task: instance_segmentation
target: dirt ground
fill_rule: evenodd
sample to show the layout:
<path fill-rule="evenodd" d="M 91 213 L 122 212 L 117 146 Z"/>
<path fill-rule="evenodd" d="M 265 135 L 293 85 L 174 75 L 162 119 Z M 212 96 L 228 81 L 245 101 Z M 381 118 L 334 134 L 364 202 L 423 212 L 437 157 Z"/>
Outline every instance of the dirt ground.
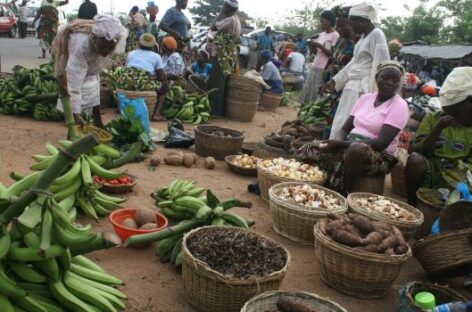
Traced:
<path fill-rule="evenodd" d="M 360 300 L 345 296 L 326 286 L 321 282 L 315 258 L 314 247 L 302 247 L 279 236 L 272 229 L 269 205 L 257 197 L 247 192 L 247 186 L 254 179 L 235 175 L 228 171 L 223 162 L 218 162 L 216 169 L 212 171 L 205 170 L 201 161 L 196 168 L 188 169 L 163 165 L 153 172 L 148 171 L 147 163 L 132 164 L 125 166 L 128 171 L 139 178 L 138 185 L 125 204 L 128 207 L 154 207 L 150 194 L 158 186 L 166 185 L 176 178 L 196 180 L 200 186 L 210 188 L 222 198 L 235 197 L 253 202 L 253 209 L 235 209 L 240 214 L 258 221 L 253 229 L 282 243 L 292 254 L 292 262 L 282 285 L 282 290 L 301 290 L 311 292 L 332 299 L 351 312 L 387 312 L 394 311 L 398 288 L 410 281 L 419 279 L 423 280 L 427 277 L 415 258 L 409 260 L 388 296 L 379 300 Z M 88 256 L 103 266 L 107 271 L 125 281 L 126 285 L 122 288 L 129 298 L 127 311 L 180 312 L 194 311 L 185 300 L 182 280 L 180 274 L 170 265 L 161 263 L 155 253 L 155 246 L 142 249 L 117 248 L 93 253 Z M 29 155 L 45 153 L 44 143 L 65 139 L 66 131 L 62 123 L 48 123 L 38 122 L 28 118 L 22 118 L 0 115 L 0 152 L 3 162 L 0 172 L 0 181 L 6 184 L 11 184 L 7 174 L 13 170 L 25 174 L 33 162 Z M 224 126 L 246 132 L 246 142 L 257 142 L 262 136 L 278 129 L 284 121 L 295 118 L 296 112 L 293 107 L 280 108 L 277 113 L 259 112 L 253 123 L 239 123 L 223 119 L 213 120 L 212 124 Z M 110 229 L 111 227 L 107 219 L 102 219 L 99 228 Z M 111 109 L 106 109 L 104 119 L 109 120 L 115 115 Z M 163 156 L 169 151 L 160 146 L 154 153 Z M 165 123 L 153 123 L 153 128 L 165 128 Z M 391 195 L 391 190 L 387 189 L 386 194 Z"/>

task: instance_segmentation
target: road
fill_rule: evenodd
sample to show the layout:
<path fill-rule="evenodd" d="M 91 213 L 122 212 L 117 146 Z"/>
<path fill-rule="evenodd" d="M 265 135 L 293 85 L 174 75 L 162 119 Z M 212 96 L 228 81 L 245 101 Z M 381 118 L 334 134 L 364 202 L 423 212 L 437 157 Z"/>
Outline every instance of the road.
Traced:
<path fill-rule="evenodd" d="M 21 65 L 30 68 L 36 67 L 43 63 L 49 62 L 49 59 L 39 59 L 41 52 L 38 39 L 31 37 L 24 39 L 13 39 L 2 37 L 0 40 L 0 72 L 10 72 L 15 65 Z"/>

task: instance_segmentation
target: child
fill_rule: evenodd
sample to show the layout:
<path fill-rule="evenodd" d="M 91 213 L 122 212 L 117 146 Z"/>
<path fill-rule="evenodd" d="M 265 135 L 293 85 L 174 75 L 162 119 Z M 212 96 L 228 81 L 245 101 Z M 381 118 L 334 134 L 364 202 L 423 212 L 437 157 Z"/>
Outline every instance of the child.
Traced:
<path fill-rule="evenodd" d="M 209 53 L 203 50 L 199 52 L 199 55 L 197 59 L 197 62 L 192 64 L 191 67 L 191 74 L 200 78 L 204 80 L 208 80 L 210 73 L 212 69 L 212 65 L 208 63 L 210 57 Z"/>

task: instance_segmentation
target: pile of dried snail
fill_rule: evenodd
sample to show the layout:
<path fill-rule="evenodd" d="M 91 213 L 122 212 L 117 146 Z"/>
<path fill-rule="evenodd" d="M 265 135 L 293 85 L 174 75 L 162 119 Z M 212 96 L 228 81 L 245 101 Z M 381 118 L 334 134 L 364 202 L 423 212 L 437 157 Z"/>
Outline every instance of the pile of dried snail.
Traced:
<path fill-rule="evenodd" d="M 339 209 L 343 207 L 343 203 L 337 197 L 332 194 L 328 193 L 323 190 L 313 187 L 307 184 L 294 185 L 285 187 L 275 194 L 278 198 L 286 202 L 294 204 L 302 207 L 308 209 L 318 209 L 335 210 Z"/>
<path fill-rule="evenodd" d="M 264 160 L 259 162 L 259 166 L 263 169 L 276 176 L 286 178 L 303 181 L 309 181 L 318 182 L 323 180 L 325 176 L 325 173 L 317 167 L 312 166 L 307 164 L 303 164 L 297 161 L 290 159 L 277 158 L 270 160 Z"/>
<path fill-rule="evenodd" d="M 398 221 L 414 221 L 414 216 L 412 213 L 401 207 L 396 203 L 384 197 L 380 196 L 372 196 L 370 197 L 358 197 L 352 199 L 356 204 L 363 208 L 367 210 L 375 213 L 384 215 L 390 219 Z"/>

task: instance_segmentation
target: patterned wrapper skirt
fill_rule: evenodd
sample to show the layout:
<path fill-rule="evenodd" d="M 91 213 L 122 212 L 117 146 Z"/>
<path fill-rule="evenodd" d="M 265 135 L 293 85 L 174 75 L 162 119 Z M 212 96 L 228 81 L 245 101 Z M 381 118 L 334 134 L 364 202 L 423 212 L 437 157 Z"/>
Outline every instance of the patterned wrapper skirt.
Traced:
<path fill-rule="evenodd" d="M 299 97 L 299 101 L 303 105 L 307 105 L 311 103 L 316 100 L 317 100 L 318 96 L 319 90 L 323 82 L 323 75 L 324 71 L 323 69 L 315 68 L 311 67 L 307 77 L 304 84 L 302 91 Z"/>

